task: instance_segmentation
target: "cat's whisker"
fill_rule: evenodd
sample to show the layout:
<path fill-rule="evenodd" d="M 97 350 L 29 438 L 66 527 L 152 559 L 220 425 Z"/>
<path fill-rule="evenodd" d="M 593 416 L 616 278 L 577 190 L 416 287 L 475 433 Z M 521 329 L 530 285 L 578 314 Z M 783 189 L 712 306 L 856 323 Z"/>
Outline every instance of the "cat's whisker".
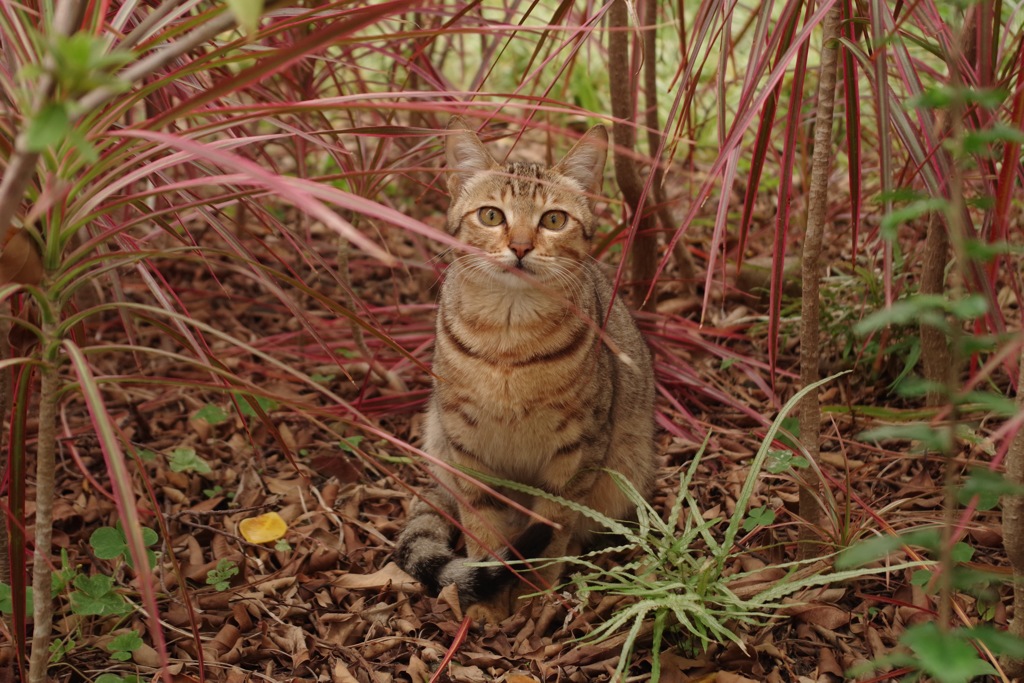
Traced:
<path fill-rule="evenodd" d="M 440 262 L 449 254 L 454 251 L 454 247 L 449 247 L 436 255 L 427 260 L 428 265 Z"/>

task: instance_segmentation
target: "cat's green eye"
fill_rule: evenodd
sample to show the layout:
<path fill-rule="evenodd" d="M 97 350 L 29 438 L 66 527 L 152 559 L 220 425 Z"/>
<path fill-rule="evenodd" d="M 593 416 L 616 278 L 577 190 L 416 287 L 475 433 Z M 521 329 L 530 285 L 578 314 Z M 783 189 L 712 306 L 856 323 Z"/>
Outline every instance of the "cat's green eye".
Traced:
<path fill-rule="evenodd" d="M 556 210 L 545 212 L 541 218 L 540 226 L 550 230 L 561 230 L 567 224 L 567 215 L 564 211 Z"/>
<path fill-rule="evenodd" d="M 484 226 L 491 227 L 496 227 L 502 225 L 505 221 L 505 217 L 502 211 L 494 207 L 483 207 L 478 212 L 478 219 Z"/>

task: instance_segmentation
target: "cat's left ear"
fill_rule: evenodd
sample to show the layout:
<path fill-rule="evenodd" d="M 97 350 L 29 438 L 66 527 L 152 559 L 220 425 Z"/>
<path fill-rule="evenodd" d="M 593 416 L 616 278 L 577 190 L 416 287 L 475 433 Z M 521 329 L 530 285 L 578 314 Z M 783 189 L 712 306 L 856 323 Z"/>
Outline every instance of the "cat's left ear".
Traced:
<path fill-rule="evenodd" d="M 607 152 L 608 142 L 608 134 L 606 128 L 600 124 L 590 129 L 573 147 L 559 163 L 552 170 L 576 181 L 584 190 L 592 195 L 600 195 Z M 596 200 L 591 196 L 591 205 Z"/>
<path fill-rule="evenodd" d="M 461 117 L 453 116 L 448 124 L 445 139 L 445 149 L 447 164 L 449 171 L 447 182 L 450 195 L 456 198 L 464 181 L 473 174 L 496 169 L 499 165 L 486 149 L 474 132 Z"/>

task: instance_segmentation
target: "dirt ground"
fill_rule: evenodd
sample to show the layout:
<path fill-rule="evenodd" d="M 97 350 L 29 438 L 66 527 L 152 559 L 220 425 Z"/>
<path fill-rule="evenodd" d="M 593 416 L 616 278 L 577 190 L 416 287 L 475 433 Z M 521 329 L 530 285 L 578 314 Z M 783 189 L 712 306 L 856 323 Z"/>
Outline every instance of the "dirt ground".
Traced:
<path fill-rule="evenodd" d="M 129 383 L 106 394 L 126 438 L 155 455 L 141 469 L 137 491 L 150 491 L 155 504 L 140 503 L 148 524 L 160 533 L 157 582 L 173 680 L 374 682 L 607 681 L 618 664 L 625 634 L 598 643 L 583 638 L 625 603 L 596 594 L 582 602 L 569 590 L 532 601 L 499 626 L 466 628 L 452 596 L 429 597 L 391 562 L 392 547 L 416 488 L 429 482 L 421 467 L 383 434 L 418 445 L 422 410 L 428 391 L 434 272 L 385 268 L 353 259 L 353 287 L 375 321 L 409 354 L 404 356 L 370 335 L 365 342 L 377 361 L 402 381 L 391 386 L 369 372 L 363 359 L 327 349 L 353 349 L 350 323 L 310 305 L 311 331 L 234 267 L 167 261 L 158 267 L 192 318 L 209 322 L 322 382 L 380 431 L 358 430 L 345 422 L 344 411 L 275 365 L 210 336 L 210 355 L 266 392 L 314 407 L 301 412 L 267 403 L 266 420 L 243 418 L 209 376 L 169 357 L 132 359 L 110 352 L 95 358 L 97 369 L 112 376 L 131 372 L 175 381 L 164 385 Z M 715 296 L 702 324 L 696 319 L 700 298 L 671 283 L 671 270 L 659 293 L 659 313 L 640 317 L 658 365 L 661 483 L 655 503 L 662 510 L 672 503 L 674 483 L 710 432 L 708 444 L 691 489 L 706 519 L 729 515 L 767 425 L 795 386 L 796 343 L 793 323 L 784 323 L 774 381 L 767 366 L 766 313 L 756 298 Z M 739 641 L 700 649 L 670 628 L 660 654 L 663 682 L 842 681 L 849 666 L 889 653 L 906 626 L 935 618 L 935 596 L 903 571 L 838 584 L 800 595 L 791 606 L 755 627 L 736 627 Z M 811 532 L 834 547 L 887 532 L 942 520 L 941 467 L 935 458 L 907 455 L 903 446 L 882 450 L 852 438 L 873 422 L 858 407 L 882 405 L 886 375 L 841 358 L 843 341 L 837 333 L 824 369 L 856 369 L 822 391 L 825 420 L 821 462 L 839 509 Z M 96 483 L 81 472 L 103 473 L 105 466 L 83 406 L 72 398 L 63 408 L 55 542 L 83 572 L 113 575 L 131 602 L 140 603 L 125 563 L 97 558 L 89 543 L 91 532 L 118 519 L 104 479 Z M 52 671 L 55 681 L 86 681 L 108 672 L 150 680 L 158 660 L 140 608 L 122 618 L 77 616 L 65 598 L 58 599 L 57 636 L 75 641 Z M 766 566 L 765 585 L 781 578 L 771 567 L 793 559 L 802 522 L 795 516 L 798 487 L 793 474 L 762 475 L 750 504 L 775 511 L 775 522 L 740 534 L 734 565 L 726 573 Z M 975 548 L 971 566 L 1005 573 L 998 514 L 978 512 L 963 521 L 963 539 Z M 288 524 L 285 546 L 248 544 L 238 533 L 239 521 L 276 510 Z M 984 604 L 965 594 L 956 599 L 966 619 L 1007 624 L 1006 590 L 995 587 Z M 145 643 L 126 663 L 113 662 L 103 645 L 128 628 L 143 634 Z M 649 628 L 628 665 L 628 681 L 650 680 L 652 642 Z M 171 453 L 189 447 L 212 466 L 209 473 L 172 471 Z M 140 345 L 170 346 L 165 329 L 138 319 L 132 332 Z M 210 571 L 227 558 L 241 569 L 223 590 L 206 582 Z M 125 324 L 114 316 L 92 334 L 107 344 L 125 340 Z M 960 465 L 979 459 L 990 425 L 981 418 L 974 426 L 980 445 L 964 447 Z M 228 419 L 214 425 L 193 415 L 209 403 L 224 409 Z M 419 248 L 393 235 L 390 248 L 413 260 Z M 340 285 L 324 278 L 320 293 L 343 301 Z M 342 449 L 337 434 L 357 437 Z M 837 312 L 832 329 L 846 325 Z M 899 678 L 894 670 L 873 680 Z M 125 295 L 145 299 L 141 288 Z"/>

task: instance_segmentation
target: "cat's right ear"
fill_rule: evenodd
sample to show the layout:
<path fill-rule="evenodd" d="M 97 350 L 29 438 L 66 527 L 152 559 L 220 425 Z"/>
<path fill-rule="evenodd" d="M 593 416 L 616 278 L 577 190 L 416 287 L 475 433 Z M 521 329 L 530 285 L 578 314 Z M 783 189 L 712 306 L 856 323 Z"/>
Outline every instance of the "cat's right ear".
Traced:
<path fill-rule="evenodd" d="M 448 169 L 447 184 L 451 196 L 456 197 L 466 179 L 476 173 L 496 169 L 499 165 L 486 149 L 475 133 L 460 116 L 453 116 L 448 123 L 445 139 L 445 150 Z"/>

